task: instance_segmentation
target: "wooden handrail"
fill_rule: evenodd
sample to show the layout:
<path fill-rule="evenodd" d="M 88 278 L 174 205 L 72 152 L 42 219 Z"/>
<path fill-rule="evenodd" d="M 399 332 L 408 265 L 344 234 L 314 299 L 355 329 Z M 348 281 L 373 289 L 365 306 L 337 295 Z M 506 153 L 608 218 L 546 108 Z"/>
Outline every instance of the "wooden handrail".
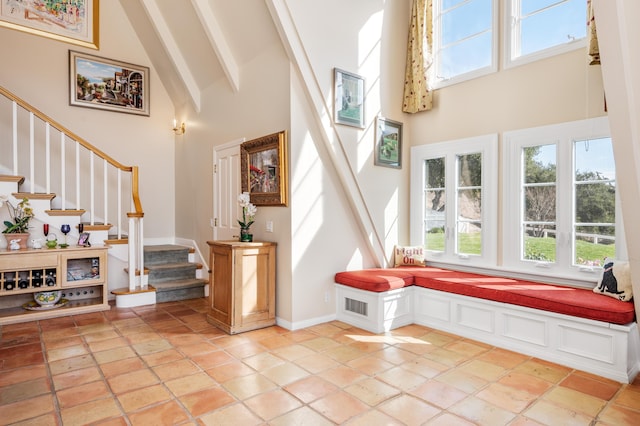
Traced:
<path fill-rule="evenodd" d="M 133 165 L 132 170 L 132 196 L 135 208 L 135 213 L 140 214 L 143 212 L 141 204 L 139 195 L 138 174 L 138 167 Z"/>
<path fill-rule="evenodd" d="M 99 157 L 106 161 L 113 166 L 123 171 L 132 173 L 132 196 L 136 214 L 143 212 L 139 196 L 138 185 L 138 175 L 136 166 L 126 166 L 117 161 L 82 138 L 22 99 L 0 86 L 0 93 L 16 103 L 26 110 L 32 113 L 40 119 L 79 144 Z"/>

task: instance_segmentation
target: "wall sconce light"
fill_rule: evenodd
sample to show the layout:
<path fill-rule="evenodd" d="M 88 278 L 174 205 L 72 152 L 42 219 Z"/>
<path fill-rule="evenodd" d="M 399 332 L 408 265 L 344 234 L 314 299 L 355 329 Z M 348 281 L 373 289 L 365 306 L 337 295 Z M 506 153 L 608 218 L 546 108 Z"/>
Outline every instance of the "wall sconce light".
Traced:
<path fill-rule="evenodd" d="M 174 118 L 173 125 L 173 129 L 172 129 L 176 135 L 183 135 L 185 132 L 186 131 L 185 124 L 183 121 L 179 127 L 178 128 L 177 122 Z"/>

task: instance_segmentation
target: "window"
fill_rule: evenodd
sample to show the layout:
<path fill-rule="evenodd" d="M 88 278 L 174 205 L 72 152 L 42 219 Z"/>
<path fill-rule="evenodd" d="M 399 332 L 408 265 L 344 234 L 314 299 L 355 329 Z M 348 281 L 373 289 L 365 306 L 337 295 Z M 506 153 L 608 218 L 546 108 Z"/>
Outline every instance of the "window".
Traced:
<path fill-rule="evenodd" d="M 438 87 L 476 77 L 497 70 L 497 64 L 495 48 L 497 41 L 496 20 L 497 12 L 496 0 L 434 0 L 433 4 L 434 10 L 434 36 L 433 45 L 435 74 L 432 78 L 432 86 Z"/>
<path fill-rule="evenodd" d="M 624 257 L 622 237 L 616 194 L 615 166 L 607 117 L 505 133 L 503 157 L 505 161 L 504 174 L 504 252 L 505 266 L 528 270 L 539 268 L 548 269 L 550 274 L 577 277 L 583 272 L 593 273 L 606 257 Z"/>
<path fill-rule="evenodd" d="M 506 15 L 508 22 L 506 28 L 509 45 L 507 50 L 506 65 L 524 63 L 585 46 L 586 32 L 586 0 L 508 0 L 509 9 Z"/>
<path fill-rule="evenodd" d="M 424 245 L 429 253 L 430 260 L 452 263 L 478 264 L 484 266 L 495 265 L 497 225 L 497 169 L 491 165 L 497 163 L 497 135 L 487 136 L 420 146 L 412 148 L 411 237 L 412 245 Z"/>

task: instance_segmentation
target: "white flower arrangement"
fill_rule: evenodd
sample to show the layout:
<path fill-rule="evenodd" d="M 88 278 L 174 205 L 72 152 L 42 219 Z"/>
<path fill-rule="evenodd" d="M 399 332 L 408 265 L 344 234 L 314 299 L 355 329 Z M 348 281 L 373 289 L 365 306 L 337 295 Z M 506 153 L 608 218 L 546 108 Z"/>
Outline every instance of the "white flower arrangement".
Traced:
<path fill-rule="evenodd" d="M 249 230 L 250 226 L 254 223 L 254 219 L 257 212 L 257 207 L 250 202 L 250 195 L 247 191 L 238 195 L 238 201 L 242 209 L 242 221 L 238 220 L 238 223 L 243 230 Z"/>

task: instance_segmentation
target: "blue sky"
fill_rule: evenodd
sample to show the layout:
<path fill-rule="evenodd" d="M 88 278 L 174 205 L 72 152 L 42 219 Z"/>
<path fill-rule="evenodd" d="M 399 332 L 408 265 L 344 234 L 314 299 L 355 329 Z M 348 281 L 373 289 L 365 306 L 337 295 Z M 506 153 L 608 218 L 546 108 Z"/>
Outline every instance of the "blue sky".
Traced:
<path fill-rule="evenodd" d="M 611 140 L 610 138 L 604 138 L 600 139 L 595 139 L 587 141 L 577 141 L 575 147 L 575 159 L 577 169 L 581 172 L 591 171 L 598 172 L 610 179 L 615 179 L 615 163 L 613 155 Z M 545 145 L 535 159 L 546 165 L 552 162 L 555 164 L 555 145 Z"/>
<path fill-rule="evenodd" d="M 76 64 L 76 73 L 88 78 L 91 83 L 102 83 L 104 78 L 113 78 L 116 71 L 117 72 L 121 72 L 123 68 L 109 65 L 88 60 L 78 58 Z"/>

